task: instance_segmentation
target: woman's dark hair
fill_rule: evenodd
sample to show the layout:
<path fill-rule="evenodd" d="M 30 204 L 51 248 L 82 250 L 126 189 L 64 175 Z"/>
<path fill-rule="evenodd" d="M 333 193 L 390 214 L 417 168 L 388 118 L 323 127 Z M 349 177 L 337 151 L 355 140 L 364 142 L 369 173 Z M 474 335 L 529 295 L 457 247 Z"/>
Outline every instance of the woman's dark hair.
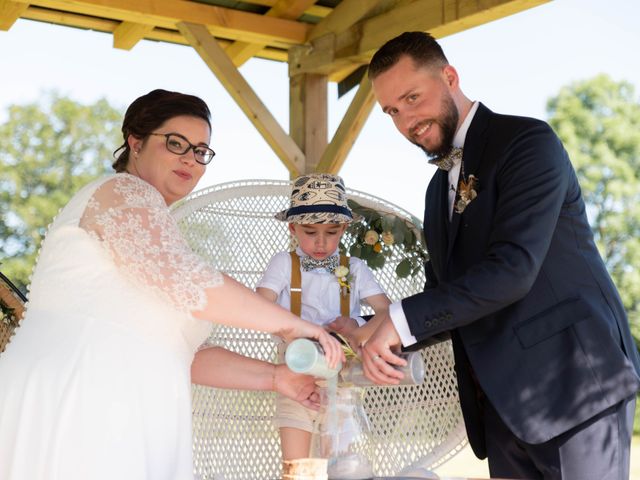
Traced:
<path fill-rule="evenodd" d="M 122 126 L 122 131 L 124 142 L 114 153 L 115 161 L 112 166 L 117 173 L 125 171 L 129 161 L 130 148 L 127 141 L 130 134 L 139 139 L 145 138 L 166 121 L 177 116 L 185 115 L 200 118 L 207 122 L 211 130 L 210 111 L 205 102 L 196 96 L 157 89 L 136 99 L 127 109 Z"/>
<path fill-rule="evenodd" d="M 449 63 L 442 49 L 433 36 L 425 32 L 415 31 L 413 32 L 406 32 L 388 41 L 375 53 L 370 62 L 368 70 L 368 76 L 372 80 L 395 65 L 404 55 L 409 56 L 414 62 L 416 66 L 431 67 L 429 66 L 443 67 Z"/>

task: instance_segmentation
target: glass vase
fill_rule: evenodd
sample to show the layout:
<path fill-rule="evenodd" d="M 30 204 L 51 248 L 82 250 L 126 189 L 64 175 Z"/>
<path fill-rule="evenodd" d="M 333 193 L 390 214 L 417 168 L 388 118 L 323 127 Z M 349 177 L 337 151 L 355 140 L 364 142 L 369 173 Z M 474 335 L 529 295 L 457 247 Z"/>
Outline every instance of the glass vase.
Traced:
<path fill-rule="evenodd" d="M 322 389 L 320 412 L 316 420 L 312 442 L 311 455 L 328 459 L 328 479 L 333 480 L 365 480 L 373 477 L 373 470 L 367 455 L 371 428 L 362 403 L 364 389 L 354 386 L 337 388 L 337 378 L 327 380 L 327 387 Z"/>

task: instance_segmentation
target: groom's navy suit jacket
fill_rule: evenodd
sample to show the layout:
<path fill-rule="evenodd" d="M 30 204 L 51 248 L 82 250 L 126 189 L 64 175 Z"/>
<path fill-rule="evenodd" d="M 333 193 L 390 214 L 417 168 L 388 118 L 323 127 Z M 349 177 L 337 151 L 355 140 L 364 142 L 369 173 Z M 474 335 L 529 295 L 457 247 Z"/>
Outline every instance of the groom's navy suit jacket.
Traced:
<path fill-rule="evenodd" d="M 475 175 L 479 182 L 477 198 L 448 220 L 448 173 L 439 169 L 431 180 L 426 195 L 424 226 L 430 261 L 426 264 L 427 282 L 424 292 L 401 301 L 412 333 L 421 344 L 429 343 L 435 335 L 450 331 L 455 355 L 460 397 L 469 440 L 476 454 L 483 459 L 486 454 L 478 384 L 510 430 L 525 443 L 540 444 L 574 427 L 639 390 L 640 364 L 621 299 L 595 246 L 575 172 L 559 139 L 547 124 L 535 119 L 494 114 L 480 103 L 464 142 L 464 176 Z"/>

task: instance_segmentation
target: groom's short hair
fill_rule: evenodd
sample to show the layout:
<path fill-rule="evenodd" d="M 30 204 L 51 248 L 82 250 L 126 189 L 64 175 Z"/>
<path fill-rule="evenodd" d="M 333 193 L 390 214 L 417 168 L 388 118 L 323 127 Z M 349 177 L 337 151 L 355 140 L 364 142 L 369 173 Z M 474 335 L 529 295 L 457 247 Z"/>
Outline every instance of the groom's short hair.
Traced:
<path fill-rule="evenodd" d="M 432 35 L 428 33 L 419 31 L 405 32 L 398 36 L 386 42 L 373 56 L 369 64 L 368 73 L 369 78 L 373 80 L 379 75 L 392 67 L 405 55 L 410 57 L 414 62 L 417 67 L 435 67 L 440 68 L 448 65 L 448 61 L 441 47 Z"/>

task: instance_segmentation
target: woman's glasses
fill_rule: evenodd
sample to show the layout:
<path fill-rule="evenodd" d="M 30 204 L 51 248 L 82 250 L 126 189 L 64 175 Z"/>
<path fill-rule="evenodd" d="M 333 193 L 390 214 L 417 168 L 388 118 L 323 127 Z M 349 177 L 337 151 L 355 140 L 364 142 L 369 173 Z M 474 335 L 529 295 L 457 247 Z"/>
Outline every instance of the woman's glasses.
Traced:
<path fill-rule="evenodd" d="M 162 136 L 166 138 L 166 147 L 168 151 L 178 155 L 183 155 L 190 150 L 193 150 L 196 162 L 205 165 L 209 164 L 216 153 L 210 148 L 206 146 L 192 144 L 183 136 L 177 133 L 169 133 L 165 134 L 157 133 L 151 133 L 148 135 Z"/>

